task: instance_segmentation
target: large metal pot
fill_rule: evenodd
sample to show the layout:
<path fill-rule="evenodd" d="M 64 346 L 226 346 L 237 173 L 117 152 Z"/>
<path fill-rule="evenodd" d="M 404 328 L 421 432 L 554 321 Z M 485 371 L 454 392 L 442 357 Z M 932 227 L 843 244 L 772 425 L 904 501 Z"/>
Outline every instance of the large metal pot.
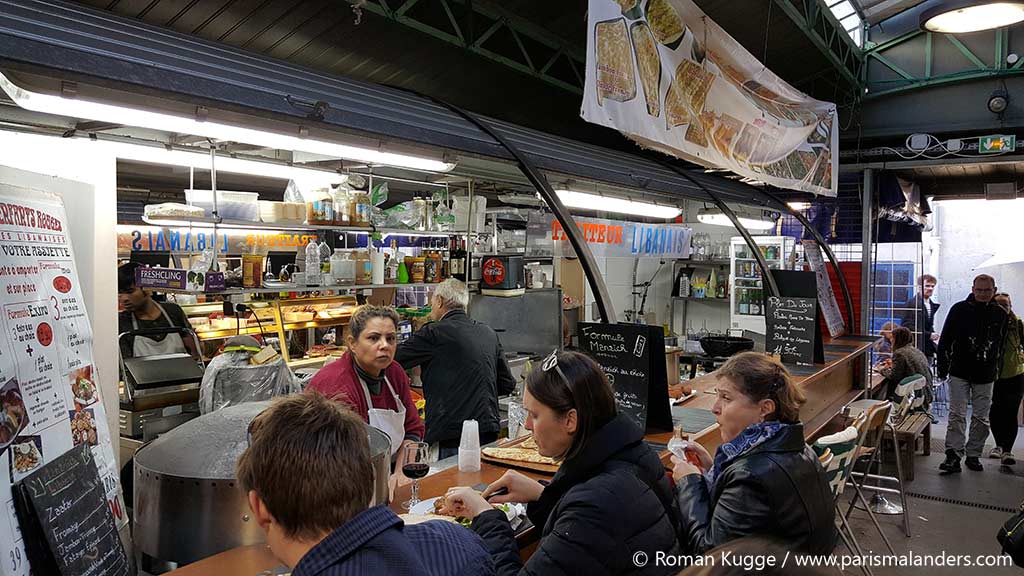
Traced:
<path fill-rule="evenodd" d="M 235 466 L 238 458 L 247 446 L 247 430 L 250 423 L 271 402 L 252 402 L 224 408 L 185 423 L 143 447 L 135 455 L 134 476 L 134 542 L 146 566 L 169 567 L 190 563 L 232 548 L 265 541 L 263 532 L 251 518 L 246 496 L 236 483 Z M 388 502 L 388 480 L 390 472 L 390 442 L 383 432 L 370 427 L 369 438 L 374 470 L 374 504 Z"/>

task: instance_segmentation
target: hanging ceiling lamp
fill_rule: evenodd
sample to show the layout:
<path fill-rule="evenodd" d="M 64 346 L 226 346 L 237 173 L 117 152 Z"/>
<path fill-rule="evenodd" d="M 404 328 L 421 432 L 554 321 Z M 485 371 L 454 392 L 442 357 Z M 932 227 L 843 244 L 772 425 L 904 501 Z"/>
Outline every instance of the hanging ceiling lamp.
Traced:
<path fill-rule="evenodd" d="M 1024 21 L 1024 1 L 962 0 L 951 0 L 943 2 L 922 12 L 920 18 L 920 27 L 925 31 L 951 34 L 966 33 L 1005 27 Z"/>

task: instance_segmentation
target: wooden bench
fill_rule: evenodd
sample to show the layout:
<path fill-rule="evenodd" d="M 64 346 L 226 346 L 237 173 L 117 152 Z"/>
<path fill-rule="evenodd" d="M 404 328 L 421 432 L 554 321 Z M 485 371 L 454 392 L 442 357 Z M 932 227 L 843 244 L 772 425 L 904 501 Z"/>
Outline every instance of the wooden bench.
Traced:
<path fill-rule="evenodd" d="M 931 451 L 930 443 L 931 439 L 931 419 L 926 413 L 916 412 L 907 416 L 896 425 L 897 450 L 900 450 L 901 465 L 903 470 L 905 481 L 912 481 L 914 477 L 914 456 L 917 450 L 918 441 L 921 440 L 921 447 L 923 455 L 929 455 Z"/>

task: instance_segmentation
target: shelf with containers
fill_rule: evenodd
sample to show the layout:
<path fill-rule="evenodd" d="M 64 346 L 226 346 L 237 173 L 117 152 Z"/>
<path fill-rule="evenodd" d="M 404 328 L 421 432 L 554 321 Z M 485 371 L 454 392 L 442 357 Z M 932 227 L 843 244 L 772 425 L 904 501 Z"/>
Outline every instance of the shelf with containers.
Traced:
<path fill-rule="evenodd" d="M 764 302 L 766 294 L 759 265 L 742 237 L 733 237 L 730 241 L 730 281 L 729 290 L 730 312 L 730 329 L 747 330 L 761 334 L 766 332 Z M 754 240 L 770 269 L 786 269 L 789 257 L 794 253 L 796 242 L 794 238 L 786 236 L 753 236 Z"/>
<path fill-rule="evenodd" d="M 672 276 L 673 280 L 672 295 L 670 299 L 671 328 L 673 332 L 683 335 L 684 339 L 688 330 L 691 303 L 715 305 L 729 302 L 727 274 L 730 261 L 725 259 L 677 259 L 672 262 Z M 703 295 L 694 289 L 694 282 L 700 283 L 709 281 L 714 278 L 715 295 L 707 296 L 707 283 L 703 284 Z M 723 308 L 707 309 L 712 315 L 723 315 L 723 324 L 726 312 Z M 681 303 L 681 322 L 678 326 L 675 322 L 679 303 Z"/>

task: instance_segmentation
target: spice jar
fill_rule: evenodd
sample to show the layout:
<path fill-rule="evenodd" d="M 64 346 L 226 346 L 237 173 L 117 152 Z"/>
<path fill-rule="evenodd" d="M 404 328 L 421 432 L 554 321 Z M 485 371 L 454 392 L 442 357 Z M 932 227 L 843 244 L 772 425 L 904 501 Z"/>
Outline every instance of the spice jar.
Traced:
<path fill-rule="evenodd" d="M 363 191 L 354 191 L 349 194 L 350 200 L 350 225 L 363 227 L 371 225 L 371 207 L 369 194 Z"/>
<path fill-rule="evenodd" d="M 313 225 L 330 225 L 334 224 L 334 201 L 328 188 L 319 188 L 312 191 L 307 205 L 307 223 Z"/>
<path fill-rule="evenodd" d="M 355 271 L 355 284 L 360 285 L 367 285 L 371 283 L 372 270 L 369 252 L 365 250 L 359 250 L 354 253 Z"/>
<path fill-rule="evenodd" d="M 332 192 L 333 205 L 334 209 L 334 224 L 341 226 L 349 226 L 351 221 L 350 197 L 347 191 L 343 188 L 339 188 Z"/>
<path fill-rule="evenodd" d="M 424 283 L 425 271 L 425 257 L 414 257 L 410 256 L 405 258 L 405 263 L 408 271 L 410 283 Z"/>

